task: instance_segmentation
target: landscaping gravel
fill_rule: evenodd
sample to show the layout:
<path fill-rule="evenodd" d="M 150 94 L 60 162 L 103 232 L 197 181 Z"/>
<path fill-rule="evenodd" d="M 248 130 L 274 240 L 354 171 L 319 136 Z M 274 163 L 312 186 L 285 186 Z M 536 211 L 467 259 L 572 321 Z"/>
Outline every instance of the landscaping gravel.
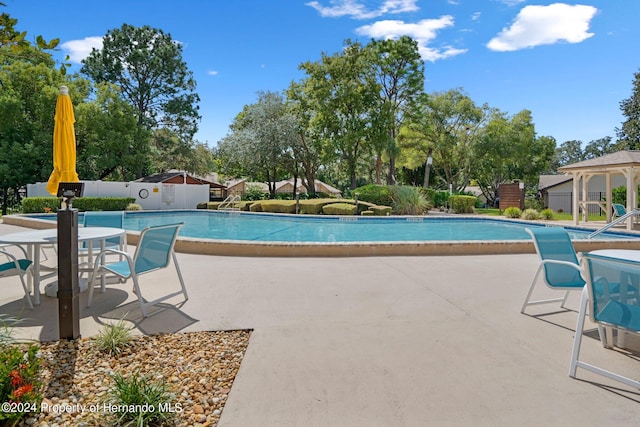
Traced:
<path fill-rule="evenodd" d="M 112 375 L 118 373 L 125 377 L 138 372 L 154 380 L 165 380 L 174 399 L 171 408 L 163 408 L 176 414 L 174 426 L 215 426 L 218 422 L 248 345 L 250 331 L 219 331 L 172 334 L 153 336 L 133 336 L 128 346 L 118 355 L 111 356 L 98 350 L 92 338 L 40 344 L 43 363 L 44 398 L 41 407 L 43 412 L 25 417 L 21 425 L 38 426 L 102 426 L 110 424 L 115 418 L 114 412 L 105 403 L 113 383 Z"/>

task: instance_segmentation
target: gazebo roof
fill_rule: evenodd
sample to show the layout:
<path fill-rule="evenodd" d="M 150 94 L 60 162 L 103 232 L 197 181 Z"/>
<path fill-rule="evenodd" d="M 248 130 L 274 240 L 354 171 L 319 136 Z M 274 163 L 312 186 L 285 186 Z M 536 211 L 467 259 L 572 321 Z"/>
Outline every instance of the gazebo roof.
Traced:
<path fill-rule="evenodd" d="M 557 169 L 560 172 L 565 172 L 570 173 L 576 171 L 603 171 L 634 166 L 640 167 L 640 151 L 634 150 L 623 150 L 596 158 L 563 166 Z"/>

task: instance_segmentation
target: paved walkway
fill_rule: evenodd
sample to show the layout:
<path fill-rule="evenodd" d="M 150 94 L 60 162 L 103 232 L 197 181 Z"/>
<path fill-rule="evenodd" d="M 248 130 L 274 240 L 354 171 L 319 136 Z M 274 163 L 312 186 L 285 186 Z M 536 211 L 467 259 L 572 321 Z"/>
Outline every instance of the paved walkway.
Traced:
<path fill-rule="evenodd" d="M 621 426 L 636 425 L 640 416 L 640 393 L 580 370 L 578 381 L 567 376 L 577 312 L 532 306 L 530 312 L 544 315 L 521 315 L 518 310 L 537 265 L 536 255 L 333 258 L 248 258 L 178 254 L 191 299 L 180 307 L 164 305 L 143 321 L 129 285 L 109 287 L 106 294 L 96 293 L 93 307 L 85 309 L 86 293 L 81 295 L 81 335 L 94 335 L 102 322 L 120 318 L 125 312 L 140 333 L 148 333 L 249 328 L 255 330 L 220 422 L 220 427 L 353 426 Z M 19 333 L 43 340 L 57 339 L 57 300 L 43 296 L 42 305 L 23 314 L 29 317 Z M 637 358 L 601 348 L 594 331 L 582 343 L 585 358 L 631 376 L 638 376 L 640 364 Z M 5 278 L 0 296 L 0 313 L 16 315 L 22 306 L 20 287 Z M 158 288 L 177 286 L 177 279 L 165 270 L 152 279 Z M 0 224 L 0 233 L 8 233 L 18 228 Z M 578 294 L 574 294 L 568 305 L 577 310 Z"/>

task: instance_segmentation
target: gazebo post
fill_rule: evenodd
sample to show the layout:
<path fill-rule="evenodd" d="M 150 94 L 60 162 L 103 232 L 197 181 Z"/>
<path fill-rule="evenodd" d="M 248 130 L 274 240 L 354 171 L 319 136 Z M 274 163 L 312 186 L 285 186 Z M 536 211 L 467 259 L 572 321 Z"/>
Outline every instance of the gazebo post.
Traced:
<path fill-rule="evenodd" d="M 574 174 L 573 187 L 573 212 L 574 226 L 579 224 L 580 192 L 580 181 L 582 177 L 582 173 L 578 172 L 578 173 Z"/>
<path fill-rule="evenodd" d="M 610 223 L 612 219 L 612 185 L 611 172 L 607 171 L 605 178 L 605 188 L 606 206 L 607 208 L 605 213 L 606 215 L 606 223 Z"/>

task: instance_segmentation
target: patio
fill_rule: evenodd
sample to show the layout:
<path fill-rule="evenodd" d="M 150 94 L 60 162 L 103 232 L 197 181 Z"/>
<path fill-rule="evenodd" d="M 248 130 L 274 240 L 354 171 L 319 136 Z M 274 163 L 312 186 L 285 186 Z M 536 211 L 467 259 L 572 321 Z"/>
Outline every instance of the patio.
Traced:
<path fill-rule="evenodd" d="M 631 425 L 640 417 L 640 393 L 579 369 L 577 381 L 567 376 L 577 312 L 556 310 L 557 306 L 528 308 L 529 316 L 518 312 L 538 262 L 536 254 L 445 256 L 326 258 L 255 258 L 178 254 L 190 299 L 180 308 L 168 305 L 153 309 L 150 317 L 143 320 L 129 284 L 109 287 L 106 294 L 96 293 L 93 306 L 85 309 L 87 293 L 80 295 L 82 337 L 96 334 L 101 322 L 116 320 L 126 311 L 140 333 L 254 329 L 251 340 L 218 426 L 393 426 L 446 425 L 500 426 L 577 425 Z M 20 335 L 42 340 L 57 339 L 57 301 L 43 296 L 42 304 L 22 315 L 31 319 L 19 330 Z M 630 376 L 638 376 L 638 358 L 602 348 L 595 332 L 584 339 L 582 356 Z M 22 305 L 20 285 L 5 280 L 0 298 L 0 312 L 15 316 Z M 177 278 L 165 274 L 157 277 L 157 286 L 176 286 Z M 577 311 L 579 295 L 576 291 L 567 305 Z M 2 224 L 0 234 L 16 231 L 21 228 Z M 627 340 L 635 348 L 640 348 L 637 341 Z"/>

